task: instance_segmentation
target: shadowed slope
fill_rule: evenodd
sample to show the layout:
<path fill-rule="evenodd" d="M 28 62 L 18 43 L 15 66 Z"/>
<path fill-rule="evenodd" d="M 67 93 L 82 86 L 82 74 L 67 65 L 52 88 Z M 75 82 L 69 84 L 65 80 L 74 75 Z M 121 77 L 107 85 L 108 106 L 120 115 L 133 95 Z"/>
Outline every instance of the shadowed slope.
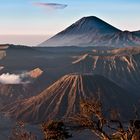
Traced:
<path fill-rule="evenodd" d="M 88 45 L 86 46 L 93 44 L 92 41 L 95 45 L 95 39 L 99 38 L 102 35 L 112 34 L 118 32 L 116 33 L 120 32 L 120 30 L 112 26 L 100 19 L 94 16 L 90 16 L 88 17 L 84 17 L 79 20 L 61 32 L 57 34 L 48 40 L 39 45 L 42 46 L 71 46 L 75 45 L 77 46 L 81 45 L 83 46 Z"/>

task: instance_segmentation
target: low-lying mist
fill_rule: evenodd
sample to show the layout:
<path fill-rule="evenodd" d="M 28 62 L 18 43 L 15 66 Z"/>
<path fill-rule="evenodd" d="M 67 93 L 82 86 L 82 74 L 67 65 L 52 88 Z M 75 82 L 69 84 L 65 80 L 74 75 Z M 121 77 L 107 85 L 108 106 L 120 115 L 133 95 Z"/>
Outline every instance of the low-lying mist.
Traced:
<path fill-rule="evenodd" d="M 0 83 L 3 84 L 23 84 L 30 83 L 29 76 L 25 71 L 24 73 L 18 74 L 16 74 L 4 73 L 0 75 Z"/>

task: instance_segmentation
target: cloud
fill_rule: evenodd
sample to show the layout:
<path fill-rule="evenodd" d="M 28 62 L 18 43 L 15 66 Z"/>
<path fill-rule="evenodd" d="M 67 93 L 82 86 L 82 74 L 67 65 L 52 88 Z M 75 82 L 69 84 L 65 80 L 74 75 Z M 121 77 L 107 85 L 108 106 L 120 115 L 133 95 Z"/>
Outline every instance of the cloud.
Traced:
<path fill-rule="evenodd" d="M 27 79 L 28 75 L 26 73 L 18 74 L 2 73 L 4 74 L 0 75 L 0 83 L 3 84 L 19 84 L 28 83 L 30 82 L 24 79 Z"/>
<path fill-rule="evenodd" d="M 54 10 L 57 9 L 63 9 L 67 7 L 69 5 L 64 4 L 52 3 L 45 3 L 39 2 L 41 3 L 33 3 L 37 6 L 44 7 L 45 8 Z"/>

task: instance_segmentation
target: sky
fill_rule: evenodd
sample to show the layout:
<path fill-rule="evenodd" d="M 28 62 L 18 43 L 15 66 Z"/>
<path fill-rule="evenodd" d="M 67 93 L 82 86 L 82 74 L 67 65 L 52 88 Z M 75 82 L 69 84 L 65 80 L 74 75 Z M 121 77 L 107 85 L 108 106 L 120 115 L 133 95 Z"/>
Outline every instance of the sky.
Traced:
<path fill-rule="evenodd" d="M 67 27 L 79 19 L 85 16 L 96 16 L 102 19 L 116 27 L 122 30 L 129 30 L 131 31 L 140 30 L 140 19 L 139 15 L 140 11 L 140 0 L 84 0 L 0 0 L 0 43 L 13 43 L 18 44 L 35 45 L 59 32 Z M 18 40 L 17 38 L 18 35 Z M 38 40 L 37 38 L 38 35 Z"/>

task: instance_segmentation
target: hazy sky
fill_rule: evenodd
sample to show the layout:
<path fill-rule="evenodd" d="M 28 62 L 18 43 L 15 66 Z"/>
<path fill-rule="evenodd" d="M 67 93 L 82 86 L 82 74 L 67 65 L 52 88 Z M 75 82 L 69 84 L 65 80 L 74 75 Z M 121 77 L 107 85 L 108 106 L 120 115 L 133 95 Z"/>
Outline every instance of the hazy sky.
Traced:
<path fill-rule="evenodd" d="M 85 0 L 0 0 L 0 34 L 2 35 L 47 35 L 51 36 L 62 30 L 77 20 L 84 16 L 94 15 L 123 30 L 140 30 L 140 0 Z M 42 40 L 44 40 L 44 36 L 43 36 Z"/>

